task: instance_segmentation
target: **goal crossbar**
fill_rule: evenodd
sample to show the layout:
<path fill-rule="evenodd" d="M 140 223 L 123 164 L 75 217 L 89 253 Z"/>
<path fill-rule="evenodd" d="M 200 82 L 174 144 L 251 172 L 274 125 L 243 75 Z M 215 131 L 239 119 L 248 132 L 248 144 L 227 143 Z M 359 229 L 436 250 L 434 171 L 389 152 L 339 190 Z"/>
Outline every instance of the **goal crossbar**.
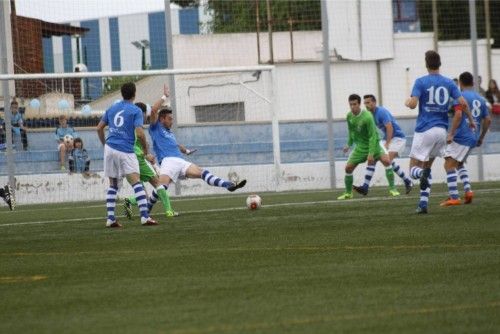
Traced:
<path fill-rule="evenodd" d="M 51 73 L 21 74 L 0 74 L 0 81 L 19 80 L 48 79 L 82 78 L 103 77 L 137 76 L 168 75 L 200 74 L 219 73 L 249 72 L 262 71 L 272 71 L 275 67 L 271 65 L 261 65 L 257 66 L 222 67 L 206 68 L 178 69 L 145 70 L 126 71 L 86 72 Z"/>

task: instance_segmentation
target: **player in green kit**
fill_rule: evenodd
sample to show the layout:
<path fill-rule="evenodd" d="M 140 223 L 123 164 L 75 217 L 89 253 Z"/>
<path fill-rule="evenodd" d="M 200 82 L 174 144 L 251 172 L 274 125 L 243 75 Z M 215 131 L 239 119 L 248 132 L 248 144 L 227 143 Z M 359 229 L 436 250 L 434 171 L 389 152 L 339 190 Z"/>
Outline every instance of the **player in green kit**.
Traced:
<path fill-rule="evenodd" d="M 136 138 L 134 146 L 134 152 L 139 162 L 140 180 L 142 182 L 149 182 L 154 188 L 153 194 L 148 198 L 148 208 L 150 212 L 157 199 L 160 199 L 163 205 L 167 217 L 173 217 L 179 215 L 172 209 L 168 193 L 160 183 L 158 175 L 153 165 L 155 162 L 154 156 L 150 154 L 145 156 L 143 150 L 141 143 Z M 123 206 L 124 212 L 128 219 L 132 219 L 132 212 L 131 205 L 138 205 L 134 196 L 130 196 L 124 200 Z M 147 106 L 141 102 L 134 104 L 141 109 L 145 120 L 146 120 Z M 158 100 L 153 106 L 153 108 L 160 108 L 164 100 Z"/>
<path fill-rule="evenodd" d="M 344 149 L 346 154 L 354 143 L 355 147 L 351 153 L 345 168 L 345 193 L 338 197 L 339 200 L 353 199 L 353 172 L 357 165 L 366 161 L 370 165 L 375 165 L 376 161 L 380 160 L 385 167 L 386 176 L 389 184 L 389 190 L 391 195 L 395 196 L 399 195 L 394 184 L 394 175 L 391 164 L 391 161 L 384 147 L 380 146 L 380 140 L 374 119 L 371 113 L 366 110 L 361 110 L 361 97 L 356 94 L 351 94 L 348 99 L 351 111 L 347 114 L 348 134 L 348 142 Z"/>

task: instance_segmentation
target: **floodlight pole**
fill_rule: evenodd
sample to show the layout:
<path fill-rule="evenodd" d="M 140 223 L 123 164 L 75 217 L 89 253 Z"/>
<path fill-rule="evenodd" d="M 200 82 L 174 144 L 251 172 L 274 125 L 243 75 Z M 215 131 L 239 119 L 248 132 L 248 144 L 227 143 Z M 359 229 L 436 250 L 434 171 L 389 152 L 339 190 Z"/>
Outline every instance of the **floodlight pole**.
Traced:
<path fill-rule="evenodd" d="M 329 48 L 329 25 L 327 7 L 327 0 L 321 0 L 322 35 L 323 37 L 323 69 L 325 93 L 325 98 L 328 133 L 328 157 L 330 169 L 330 186 L 332 189 L 336 188 L 336 179 L 335 162 L 334 151 L 335 147 L 334 143 L 333 120 L 331 85 L 331 74 Z"/>

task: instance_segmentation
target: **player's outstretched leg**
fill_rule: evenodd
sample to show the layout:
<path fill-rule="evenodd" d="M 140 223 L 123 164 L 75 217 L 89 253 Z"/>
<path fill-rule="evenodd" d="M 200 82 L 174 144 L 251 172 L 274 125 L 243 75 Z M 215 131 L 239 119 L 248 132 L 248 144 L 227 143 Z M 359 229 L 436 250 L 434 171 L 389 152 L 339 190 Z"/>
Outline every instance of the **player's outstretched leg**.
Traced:
<path fill-rule="evenodd" d="M 468 174 L 468 170 L 463 166 L 458 169 L 458 174 L 463 184 L 465 194 L 464 195 L 464 204 L 470 204 L 472 201 L 474 194 L 472 190 Z"/>
<path fill-rule="evenodd" d="M 11 188 L 10 185 L 6 185 L 4 188 L 0 188 L 0 197 L 2 197 L 8 206 L 11 211 L 13 211 L 15 208 L 15 200 L 14 193 Z"/>
<path fill-rule="evenodd" d="M 245 186 L 246 184 L 246 180 L 238 181 L 240 182 L 235 183 L 221 179 L 221 178 L 215 176 L 205 169 L 206 170 L 203 170 L 201 174 L 201 178 L 208 184 L 212 186 L 222 187 L 227 189 L 227 190 L 232 192 L 236 190 Z"/>
<path fill-rule="evenodd" d="M 106 199 L 107 217 L 106 227 L 111 228 L 123 227 L 122 226 L 122 225 L 118 223 L 118 222 L 115 216 L 115 210 L 118 188 L 114 186 L 110 186 L 107 191 Z"/>
<path fill-rule="evenodd" d="M 401 167 L 394 161 L 393 160 L 391 165 L 393 170 L 403 181 L 405 185 L 406 194 L 408 194 L 411 192 L 413 185 L 413 183 L 409 177 L 407 176 L 406 175 Z"/>
<path fill-rule="evenodd" d="M 158 223 L 152 219 L 149 215 L 146 193 L 142 185 L 142 183 L 138 182 L 132 185 L 140 212 L 141 218 L 141 223 L 143 226 L 147 226 L 158 225 Z"/>

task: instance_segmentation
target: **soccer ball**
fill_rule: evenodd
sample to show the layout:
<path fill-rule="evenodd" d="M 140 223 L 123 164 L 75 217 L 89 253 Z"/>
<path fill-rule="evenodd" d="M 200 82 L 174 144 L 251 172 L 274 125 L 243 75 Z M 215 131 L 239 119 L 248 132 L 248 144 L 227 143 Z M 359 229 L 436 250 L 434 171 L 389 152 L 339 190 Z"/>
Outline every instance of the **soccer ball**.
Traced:
<path fill-rule="evenodd" d="M 260 208 L 262 203 L 260 196 L 256 195 L 251 195 L 247 197 L 246 202 L 247 208 L 250 210 L 256 210 Z"/>
<path fill-rule="evenodd" d="M 73 136 L 72 136 L 68 134 L 66 134 L 63 139 L 64 143 L 67 145 L 72 145 L 73 143 Z"/>

